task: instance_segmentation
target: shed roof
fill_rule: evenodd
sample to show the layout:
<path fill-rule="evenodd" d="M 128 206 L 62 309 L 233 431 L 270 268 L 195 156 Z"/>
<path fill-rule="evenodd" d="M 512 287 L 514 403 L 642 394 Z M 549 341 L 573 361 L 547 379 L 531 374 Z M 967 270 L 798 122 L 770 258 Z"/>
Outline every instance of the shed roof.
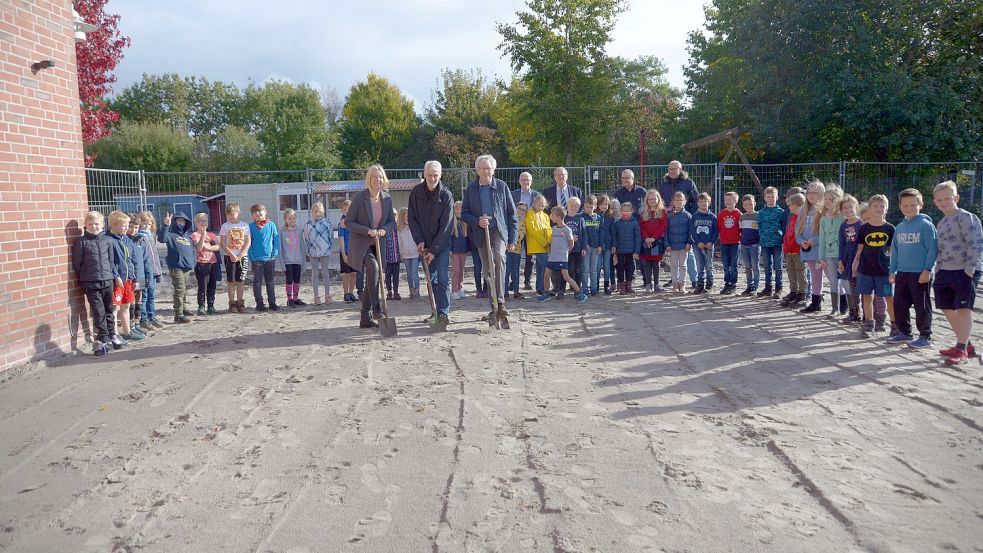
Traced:
<path fill-rule="evenodd" d="M 354 192 L 361 191 L 365 185 L 363 180 L 351 180 L 347 181 L 321 181 L 314 189 L 314 194 Z M 389 191 L 407 191 L 411 189 L 421 181 L 415 179 L 395 179 L 389 181 Z"/>

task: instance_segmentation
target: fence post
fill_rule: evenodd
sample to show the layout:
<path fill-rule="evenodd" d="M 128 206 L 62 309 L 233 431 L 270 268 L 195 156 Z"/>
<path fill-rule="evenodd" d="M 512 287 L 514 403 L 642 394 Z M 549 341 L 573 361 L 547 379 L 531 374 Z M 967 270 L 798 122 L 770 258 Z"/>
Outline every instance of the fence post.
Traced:
<path fill-rule="evenodd" d="M 140 169 L 138 174 L 139 198 L 138 200 L 139 204 L 139 211 L 147 211 L 147 200 L 146 202 L 147 191 L 145 177 L 145 171 Z"/>
<path fill-rule="evenodd" d="M 592 193 L 591 186 L 592 182 L 589 165 L 584 165 L 584 191 L 585 189 L 584 198 Z"/>
<path fill-rule="evenodd" d="M 845 160 L 840 160 L 839 165 L 839 185 L 841 189 L 845 191 L 845 178 L 846 164 Z"/>
<path fill-rule="evenodd" d="M 719 213 L 720 209 L 721 196 L 723 192 L 722 187 L 722 164 L 719 162 L 715 163 L 714 187 L 714 209 L 716 213 Z"/>
<path fill-rule="evenodd" d="M 310 207 L 314 202 L 312 178 L 312 174 L 313 172 L 311 168 L 305 168 L 305 177 L 307 186 L 308 200 L 309 210 L 310 212 Z"/>

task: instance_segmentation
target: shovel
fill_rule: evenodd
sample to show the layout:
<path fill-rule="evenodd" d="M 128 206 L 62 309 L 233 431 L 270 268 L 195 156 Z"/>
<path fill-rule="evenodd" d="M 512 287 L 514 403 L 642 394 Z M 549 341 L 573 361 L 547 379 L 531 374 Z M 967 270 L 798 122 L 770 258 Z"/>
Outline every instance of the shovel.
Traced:
<path fill-rule="evenodd" d="M 382 271 L 382 260 L 379 258 L 378 294 L 381 304 L 383 315 L 378 322 L 380 331 L 383 337 L 393 337 L 397 335 L 396 323 L 394 319 L 389 316 L 386 298 L 384 291 L 384 287 Z M 378 235 L 374 236 L 377 257 L 381 257 L 382 253 Z"/>
<path fill-rule="evenodd" d="M 439 317 L 436 307 L 434 294 L 429 267 L 426 257 L 427 254 L 422 254 L 421 258 L 425 275 L 431 310 L 430 320 L 429 324 L 431 331 L 438 332 L 445 330 L 440 328 Z"/>
<path fill-rule="evenodd" d="M 501 324 L 498 315 L 497 284 L 497 276 L 495 270 L 494 257 L 490 239 L 490 230 L 487 226 L 484 233 L 487 254 L 489 277 L 490 281 L 488 284 L 491 290 L 490 294 L 494 321 L 489 320 L 489 326 L 494 326 L 497 330 L 501 330 Z"/>

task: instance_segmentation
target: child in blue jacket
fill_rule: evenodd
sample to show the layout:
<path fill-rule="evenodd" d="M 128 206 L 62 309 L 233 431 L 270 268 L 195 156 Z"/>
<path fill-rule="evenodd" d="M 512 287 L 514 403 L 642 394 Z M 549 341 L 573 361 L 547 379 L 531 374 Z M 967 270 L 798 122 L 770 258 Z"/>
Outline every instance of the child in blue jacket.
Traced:
<path fill-rule="evenodd" d="M 695 246 L 695 253 L 697 269 L 697 287 L 693 294 L 700 294 L 705 293 L 712 289 L 713 283 L 713 270 L 714 246 L 718 236 L 717 222 L 716 215 L 709 211 L 710 197 L 708 193 L 699 193 L 698 198 L 698 211 L 692 216 L 690 228 L 691 241 Z"/>
<path fill-rule="evenodd" d="M 666 238 L 667 242 L 666 252 L 670 255 L 670 269 L 672 277 L 672 285 L 674 290 L 680 293 L 684 291 L 686 272 L 686 260 L 692 244 L 690 231 L 692 215 L 684 209 L 686 198 L 682 192 L 677 192 L 673 197 L 674 212 L 669 216 Z"/>
<path fill-rule="evenodd" d="M 618 291 L 620 295 L 633 294 L 632 283 L 636 261 L 639 257 L 641 245 L 641 236 L 640 227 L 637 219 L 633 217 L 633 206 L 628 202 L 621 205 L 621 218 L 614 222 L 611 228 L 611 250 L 612 256 L 616 256 L 613 260 L 618 276 Z"/>

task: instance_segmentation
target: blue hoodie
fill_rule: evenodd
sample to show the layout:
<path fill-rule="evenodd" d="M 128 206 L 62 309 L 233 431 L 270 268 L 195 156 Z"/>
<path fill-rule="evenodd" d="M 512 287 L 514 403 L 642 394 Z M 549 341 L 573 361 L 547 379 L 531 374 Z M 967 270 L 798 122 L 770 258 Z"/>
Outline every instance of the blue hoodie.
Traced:
<path fill-rule="evenodd" d="M 191 271 L 195 265 L 196 252 L 190 237 L 193 227 L 191 220 L 185 213 L 175 213 L 169 226 L 158 229 L 157 236 L 157 241 L 166 244 L 167 248 L 166 263 L 169 268 L 185 271 Z M 183 224 L 178 223 L 183 220 Z"/>
<path fill-rule="evenodd" d="M 890 269 L 891 275 L 899 272 L 920 273 L 925 270 L 932 271 L 937 257 L 937 232 L 932 220 L 926 215 L 920 213 L 913 218 L 904 220 L 896 227 L 891 246 Z"/>
<path fill-rule="evenodd" d="M 614 225 L 617 220 L 604 214 L 601 222 L 600 233 L 602 241 L 602 246 L 604 250 L 609 250 L 614 245 L 613 243 L 612 234 Z"/>
<path fill-rule="evenodd" d="M 619 219 L 613 222 L 611 233 L 611 246 L 617 249 L 617 254 L 639 254 L 642 242 L 639 223 L 637 219 L 633 217 L 628 219 Z"/>
<path fill-rule="evenodd" d="M 604 217 L 596 212 L 591 215 L 582 212 L 579 216 L 583 219 L 583 223 L 585 234 L 586 248 L 596 248 L 605 246 L 601 231 Z"/>
<path fill-rule="evenodd" d="M 134 259 L 134 246 L 132 241 L 127 234 L 117 235 L 107 231 L 106 234 L 112 241 L 114 249 L 114 261 L 117 272 L 122 281 L 136 281 L 137 277 Z"/>
<path fill-rule="evenodd" d="M 671 213 L 669 215 L 666 239 L 668 247 L 674 250 L 684 250 L 688 244 L 692 243 L 690 236 L 690 226 L 692 215 L 687 211 L 683 211 Z"/>
<path fill-rule="evenodd" d="M 697 213 L 693 214 L 690 227 L 691 239 L 692 243 L 696 244 L 700 243 L 707 244 L 712 244 L 716 242 L 718 235 L 717 219 L 715 214 L 711 212 L 703 213 L 698 211 Z"/>
<path fill-rule="evenodd" d="M 579 213 L 574 215 L 569 215 L 564 218 L 564 223 L 573 230 L 575 241 L 574 246 L 571 252 L 584 252 L 586 247 L 585 235 L 586 231 L 584 221 Z"/>
<path fill-rule="evenodd" d="M 269 261 L 277 259 L 279 252 L 280 241 L 279 234 L 276 224 L 271 220 L 267 219 L 267 223 L 261 228 L 254 222 L 249 224 L 250 234 L 251 240 L 248 252 L 248 258 L 252 261 Z"/>

